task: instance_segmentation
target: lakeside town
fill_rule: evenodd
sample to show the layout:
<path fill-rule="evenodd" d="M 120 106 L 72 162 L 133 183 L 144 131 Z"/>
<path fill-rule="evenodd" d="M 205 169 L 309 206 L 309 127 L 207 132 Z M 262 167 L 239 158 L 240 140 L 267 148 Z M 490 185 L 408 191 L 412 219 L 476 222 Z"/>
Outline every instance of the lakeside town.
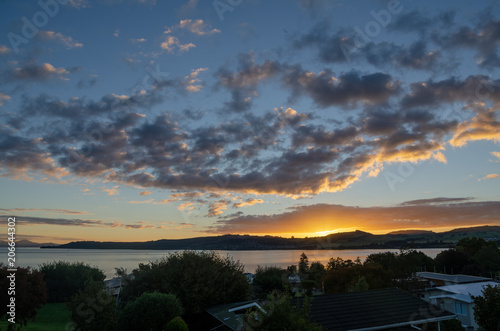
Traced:
<path fill-rule="evenodd" d="M 270 266 L 258 267 L 255 273 L 245 273 L 243 264 L 228 257 L 222 257 L 213 251 L 180 251 L 170 254 L 159 260 L 142 264 L 130 272 L 122 268 L 117 268 L 115 277 L 106 280 L 103 271 L 82 262 L 72 263 L 61 261 L 43 264 L 36 268 L 18 268 L 16 275 L 18 304 L 15 316 L 18 325 L 42 327 L 50 320 L 45 330 L 58 330 L 57 323 L 69 330 L 310 330 L 410 330 L 417 328 L 432 330 L 495 330 L 500 322 L 498 302 L 500 295 L 500 252 L 498 241 L 466 236 L 459 240 L 454 247 L 444 250 L 433 259 L 414 248 L 403 248 L 397 253 L 388 252 L 371 254 L 363 261 L 332 257 L 326 265 L 316 261 L 310 262 L 305 252 L 297 257 L 297 264 L 284 268 Z M 0 283 L 2 289 L 7 286 L 7 267 L 2 265 Z M 13 326 L 0 321 L 0 329 Z M 8 310 L 2 313 L 8 317 Z"/>

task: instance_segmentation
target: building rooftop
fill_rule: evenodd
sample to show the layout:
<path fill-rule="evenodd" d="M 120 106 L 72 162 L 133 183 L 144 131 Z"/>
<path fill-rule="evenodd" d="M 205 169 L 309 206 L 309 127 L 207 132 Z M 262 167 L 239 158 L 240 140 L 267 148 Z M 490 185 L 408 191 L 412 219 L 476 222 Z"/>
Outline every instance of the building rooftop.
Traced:
<path fill-rule="evenodd" d="M 416 274 L 418 277 L 436 280 L 459 284 L 467 283 L 482 282 L 491 280 L 490 278 L 480 277 L 468 275 L 458 274 L 451 275 L 431 272 L 417 272 Z"/>
<path fill-rule="evenodd" d="M 482 296 L 483 287 L 488 285 L 495 286 L 500 284 L 492 281 L 484 282 L 463 284 L 442 286 L 438 287 L 432 288 L 432 290 L 437 290 L 450 293 L 448 294 L 429 297 L 434 298 L 446 297 L 455 299 L 464 302 L 470 303 L 473 301 L 471 296 Z"/>
<path fill-rule="evenodd" d="M 454 319 L 455 315 L 430 304 L 406 292 L 396 289 L 381 289 L 368 291 L 322 295 L 313 297 L 311 304 L 311 319 L 322 326 L 327 330 L 377 330 L 423 324 L 445 320 Z"/>

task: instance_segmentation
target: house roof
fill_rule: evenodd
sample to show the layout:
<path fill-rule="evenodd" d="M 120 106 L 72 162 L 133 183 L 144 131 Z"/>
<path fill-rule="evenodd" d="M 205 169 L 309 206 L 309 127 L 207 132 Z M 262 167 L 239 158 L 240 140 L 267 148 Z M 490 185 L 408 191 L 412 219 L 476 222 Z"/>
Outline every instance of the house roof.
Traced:
<path fill-rule="evenodd" d="M 436 321 L 454 319 L 455 315 L 430 304 L 406 292 L 396 289 L 382 289 L 358 292 L 342 293 L 314 296 L 311 303 L 311 319 L 322 326 L 327 330 L 376 330 L 422 324 Z"/>
<path fill-rule="evenodd" d="M 416 274 L 418 277 L 449 282 L 460 284 L 465 283 L 484 282 L 492 279 L 489 278 L 479 277 L 475 276 L 459 274 L 452 275 L 430 272 L 417 272 Z"/>
<path fill-rule="evenodd" d="M 500 284 L 492 281 L 487 282 L 473 283 L 454 285 L 450 285 L 437 287 L 433 288 L 433 289 L 450 293 L 455 295 L 458 300 L 467 302 L 471 302 L 470 296 L 482 296 L 483 287 L 488 285 L 495 286 Z M 465 301 L 466 297 L 468 297 L 470 301 Z M 458 299 L 462 297 L 462 300 Z M 447 296 L 450 297 L 452 296 Z"/>
<path fill-rule="evenodd" d="M 262 310 L 259 304 L 255 301 L 244 301 L 246 302 L 241 302 L 219 305 L 210 308 L 206 310 L 206 311 L 232 330 L 241 330 L 244 325 L 243 317 L 235 312 L 249 308 L 254 307 Z"/>

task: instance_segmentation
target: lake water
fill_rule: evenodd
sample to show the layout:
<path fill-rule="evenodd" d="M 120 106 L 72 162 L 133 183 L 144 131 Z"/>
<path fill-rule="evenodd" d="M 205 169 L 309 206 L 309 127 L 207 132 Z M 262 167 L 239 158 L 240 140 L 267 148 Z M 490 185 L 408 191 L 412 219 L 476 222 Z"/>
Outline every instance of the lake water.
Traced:
<path fill-rule="evenodd" d="M 62 260 L 70 262 L 83 262 L 99 268 L 104 271 L 107 278 L 113 277 L 116 267 L 123 267 L 129 272 L 138 267 L 139 263 L 146 263 L 157 260 L 175 251 L 163 250 L 126 250 L 60 249 L 46 249 L 20 247 L 16 248 L 16 265 L 22 267 L 37 267 L 43 263 Z M 390 251 L 400 252 L 396 249 L 370 249 L 365 250 L 279 250 L 257 251 L 216 251 L 223 257 L 228 255 L 244 264 L 246 272 L 254 272 L 258 265 L 263 266 L 271 266 L 286 267 L 293 264 L 297 265 L 302 251 L 307 255 L 310 263 L 316 261 L 326 264 L 331 257 L 355 260 L 358 256 L 362 261 L 370 254 Z M 427 249 L 418 249 L 434 259 L 438 253 L 444 250 L 440 248 L 429 248 Z M 0 262 L 7 263 L 7 247 L 1 247 L 2 257 Z"/>

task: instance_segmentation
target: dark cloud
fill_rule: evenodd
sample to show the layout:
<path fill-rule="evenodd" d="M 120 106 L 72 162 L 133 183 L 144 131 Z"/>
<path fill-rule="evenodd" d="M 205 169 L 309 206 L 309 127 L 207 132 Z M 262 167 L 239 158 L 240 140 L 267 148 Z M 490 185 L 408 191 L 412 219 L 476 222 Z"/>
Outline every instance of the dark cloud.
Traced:
<path fill-rule="evenodd" d="M 422 199 L 407 201 L 400 204 L 403 205 L 426 205 L 435 204 L 450 203 L 454 203 L 468 201 L 475 199 L 471 197 L 456 198 L 438 197 L 437 198 L 427 199 Z"/>
<path fill-rule="evenodd" d="M 337 77 L 329 70 L 322 71 L 318 74 L 304 70 L 299 65 L 287 70 L 282 79 L 283 85 L 291 90 L 294 96 L 305 94 L 309 96 L 315 103 L 322 107 L 336 106 L 353 107 L 359 103 L 374 104 L 379 104 L 387 102 L 389 98 L 398 94 L 400 90 L 400 84 L 389 75 L 382 73 L 378 73 L 363 75 L 355 71 L 341 74 Z"/>
<path fill-rule="evenodd" d="M 424 82 L 418 82 L 410 84 L 411 93 L 405 95 L 401 101 L 401 105 L 405 108 L 409 107 L 436 106 L 443 103 L 466 102 L 483 102 L 489 100 L 495 102 L 500 101 L 500 80 L 492 80 L 489 76 L 477 75 L 475 76 L 470 76 L 463 80 L 454 77 L 438 81 L 430 79 Z"/>
<path fill-rule="evenodd" d="M 500 44 L 500 20 L 491 18 L 482 21 L 475 27 L 465 26 L 461 26 L 457 28 L 449 34 L 439 34 L 434 37 L 435 41 L 444 48 L 469 48 L 477 51 L 476 56 L 479 67 L 489 68 L 500 66 L 500 57 L 498 53 L 498 47 Z"/>

